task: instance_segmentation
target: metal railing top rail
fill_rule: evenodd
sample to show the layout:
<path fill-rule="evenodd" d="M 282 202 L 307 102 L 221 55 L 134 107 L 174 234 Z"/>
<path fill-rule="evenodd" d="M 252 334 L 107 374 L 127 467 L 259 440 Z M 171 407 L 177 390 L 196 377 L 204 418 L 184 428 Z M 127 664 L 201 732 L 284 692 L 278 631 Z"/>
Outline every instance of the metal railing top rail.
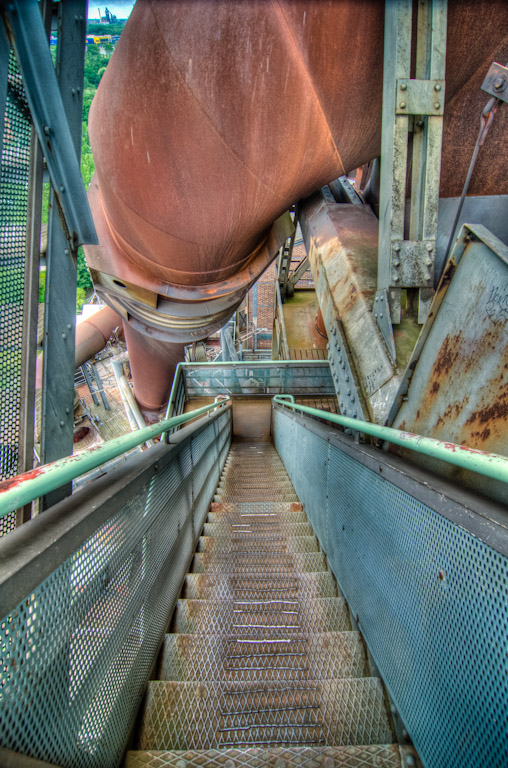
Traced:
<path fill-rule="evenodd" d="M 189 371 L 195 369 L 204 371 L 224 368 L 229 369 L 246 369 L 265 369 L 269 367 L 273 367 L 277 369 L 312 368 L 329 369 L 329 364 L 327 360 L 266 360 L 225 361 L 200 363 L 192 362 L 182 362 L 177 365 L 175 372 L 171 391 L 165 417 L 166 419 L 170 418 L 172 410 L 176 401 L 179 389 L 182 383 L 182 372 Z M 333 394 L 333 389 L 331 389 L 329 394 Z"/>
<path fill-rule="evenodd" d="M 328 412 L 295 403 L 293 395 L 275 395 L 272 400 L 276 404 L 302 412 L 314 417 L 329 421 L 356 432 L 361 432 L 382 440 L 477 473 L 493 479 L 508 483 L 508 458 L 497 454 L 482 451 L 468 447 L 423 436 Z"/>
<path fill-rule="evenodd" d="M 78 455 L 72 455 L 39 467 L 0 483 L 0 517 L 9 513 L 56 489 L 82 475 L 142 444 L 148 440 L 166 433 L 171 429 L 206 414 L 215 409 L 223 407 L 230 398 L 222 395 L 220 400 L 184 414 L 160 421 L 154 424 L 114 439 L 96 448 L 92 448 Z"/>

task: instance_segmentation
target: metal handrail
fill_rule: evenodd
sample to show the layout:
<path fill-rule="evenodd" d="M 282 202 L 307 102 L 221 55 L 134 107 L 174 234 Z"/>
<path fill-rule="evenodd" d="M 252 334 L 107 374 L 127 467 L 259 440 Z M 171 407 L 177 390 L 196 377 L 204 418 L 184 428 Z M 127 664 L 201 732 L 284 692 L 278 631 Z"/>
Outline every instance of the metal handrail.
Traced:
<path fill-rule="evenodd" d="M 226 398 L 178 416 L 162 420 L 157 423 L 111 440 L 100 446 L 76 455 L 72 455 L 34 469 L 0 483 L 0 517 L 10 513 L 40 497 L 45 495 L 106 462 L 117 457 L 155 437 L 160 435 L 175 427 L 201 416 L 228 403 L 230 398 Z"/>
<path fill-rule="evenodd" d="M 465 446 L 439 440 L 383 426 L 301 405 L 295 403 L 293 395 L 275 395 L 272 401 L 279 405 L 303 412 L 315 417 L 329 421 L 351 430 L 364 433 L 374 437 L 431 457 L 503 482 L 508 482 L 508 458 L 497 454 L 485 452 Z"/>
<path fill-rule="evenodd" d="M 181 380 L 182 371 L 187 368 L 211 369 L 224 367 L 251 368 L 265 368 L 270 366 L 270 364 L 277 368 L 288 366 L 297 368 L 314 367 L 324 368 L 330 365 L 327 360 L 300 360 L 279 359 L 275 360 L 256 360 L 205 362 L 178 362 L 175 372 L 165 418 L 170 418 L 171 408 L 175 401 L 179 384 Z"/>

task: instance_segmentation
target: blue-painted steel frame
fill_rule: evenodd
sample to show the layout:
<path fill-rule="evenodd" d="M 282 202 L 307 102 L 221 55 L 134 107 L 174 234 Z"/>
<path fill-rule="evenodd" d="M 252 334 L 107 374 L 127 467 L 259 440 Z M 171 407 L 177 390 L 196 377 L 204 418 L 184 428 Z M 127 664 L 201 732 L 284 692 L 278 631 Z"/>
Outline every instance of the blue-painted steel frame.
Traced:
<path fill-rule="evenodd" d="M 276 406 L 273 421 L 275 443 L 296 490 L 396 706 L 426 768 L 477 768 L 484 765 L 503 768 L 508 764 L 508 663 L 507 642 L 508 606 L 508 538 L 505 508 L 469 498 L 467 508 L 450 495 L 459 491 L 444 483 L 434 491 L 432 477 L 411 467 L 399 459 L 372 448 L 361 446 L 317 423 Z"/>
<path fill-rule="evenodd" d="M 86 243 L 94 244 L 98 242 L 80 171 L 79 162 L 75 152 L 75 146 L 65 115 L 64 105 L 55 73 L 39 7 L 37 0 L 12 0 L 5 4 L 7 22 L 12 34 L 14 48 L 18 59 L 31 112 L 40 143 L 44 148 L 48 168 L 59 208 L 62 213 L 69 242 L 74 246 Z M 86 24 L 86 10 L 81 22 Z M 77 92 L 74 97 L 80 98 Z"/>

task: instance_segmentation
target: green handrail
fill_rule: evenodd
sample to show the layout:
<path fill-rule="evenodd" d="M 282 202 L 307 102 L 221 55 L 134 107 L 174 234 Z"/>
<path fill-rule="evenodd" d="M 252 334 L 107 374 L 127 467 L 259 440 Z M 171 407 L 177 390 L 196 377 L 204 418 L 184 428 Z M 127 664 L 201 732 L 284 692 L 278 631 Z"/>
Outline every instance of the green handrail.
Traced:
<path fill-rule="evenodd" d="M 230 398 L 226 398 L 187 413 L 164 420 L 136 431 L 111 440 L 99 447 L 90 449 L 80 454 L 69 456 L 39 467 L 0 483 L 0 517 L 4 516 L 82 475 L 142 444 L 147 440 L 158 436 L 172 428 L 194 419 L 226 404 Z"/>
<path fill-rule="evenodd" d="M 465 446 L 443 441 L 348 417 L 327 412 L 295 403 L 293 395 L 276 395 L 272 400 L 278 404 L 332 422 L 341 426 L 406 448 L 414 451 L 478 473 L 503 482 L 508 482 L 508 458 L 503 456 L 474 449 Z"/>

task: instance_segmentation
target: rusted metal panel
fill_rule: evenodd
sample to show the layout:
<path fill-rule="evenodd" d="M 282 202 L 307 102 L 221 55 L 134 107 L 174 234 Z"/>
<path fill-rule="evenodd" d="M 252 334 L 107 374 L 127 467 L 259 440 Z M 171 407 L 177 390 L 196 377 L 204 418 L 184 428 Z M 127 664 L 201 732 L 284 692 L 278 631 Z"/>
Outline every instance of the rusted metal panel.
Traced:
<path fill-rule="evenodd" d="M 387 416 L 400 382 L 376 322 L 373 311 L 377 280 L 377 219 L 367 206 L 329 203 L 319 194 L 315 194 L 300 206 L 300 222 L 307 247 L 323 318 L 332 347 L 338 331 L 333 328 L 340 322 L 351 370 L 363 405 L 363 416 L 382 424 Z M 362 416 L 355 402 L 346 405 L 349 415 L 355 410 Z M 348 381 L 345 393 L 338 393 L 339 401 L 346 402 L 345 394 L 351 386 Z"/>
<path fill-rule="evenodd" d="M 508 248 L 480 225 L 465 225 L 444 272 L 427 320 L 412 357 L 389 420 L 394 427 L 480 450 L 508 456 Z M 471 476 L 463 470 L 450 469 L 445 471 L 470 486 L 501 498 L 506 496 L 494 482 Z M 444 471 L 432 462 L 431 467 Z"/>

